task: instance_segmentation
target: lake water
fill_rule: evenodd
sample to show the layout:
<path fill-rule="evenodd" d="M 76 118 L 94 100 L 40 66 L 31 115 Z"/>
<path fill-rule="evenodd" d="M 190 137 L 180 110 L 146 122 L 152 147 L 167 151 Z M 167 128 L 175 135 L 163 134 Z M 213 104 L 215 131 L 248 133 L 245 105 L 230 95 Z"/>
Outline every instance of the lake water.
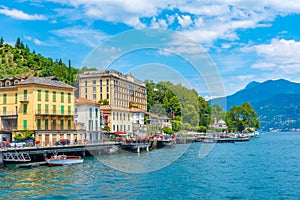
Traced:
<path fill-rule="evenodd" d="M 202 143 L 194 143 L 190 145 L 178 145 L 171 149 L 154 150 L 148 153 L 115 155 L 85 158 L 84 164 L 60 167 L 49 167 L 45 166 L 29 169 L 17 169 L 11 164 L 5 169 L 0 169 L 1 180 L 0 185 L 0 198 L 9 199 L 56 199 L 60 198 L 73 199 L 89 199 L 93 198 L 104 199 L 300 199 L 300 133 L 266 133 L 248 142 L 240 143 L 216 144 L 209 154 L 203 158 L 199 157 L 199 153 Z"/>

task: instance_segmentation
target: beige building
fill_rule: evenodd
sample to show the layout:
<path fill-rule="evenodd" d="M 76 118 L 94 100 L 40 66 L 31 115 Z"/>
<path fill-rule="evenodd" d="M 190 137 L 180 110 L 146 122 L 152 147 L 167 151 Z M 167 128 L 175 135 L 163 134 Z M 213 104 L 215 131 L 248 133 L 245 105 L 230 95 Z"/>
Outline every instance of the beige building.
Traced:
<path fill-rule="evenodd" d="M 147 103 L 146 86 L 143 82 L 138 80 L 129 74 L 125 75 L 119 72 L 113 70 L 107 71 L 86 72 L 78 75 L 77 83 L 76 84 L 78 88 L 77 97 L 80 97 L 94 101 L 100 101 L 106 105 L 105 101 L 109 104 L 107 105 L 101 106 L 101 117 L 103 118 L 104 124 L 100 125 L 108 125 L 111 131 L 125 131 L 132 132 L 132 125 L 131 114 L 129 108 L 133 107 L 138 108 L 145 112 L 147 111 Z"/>

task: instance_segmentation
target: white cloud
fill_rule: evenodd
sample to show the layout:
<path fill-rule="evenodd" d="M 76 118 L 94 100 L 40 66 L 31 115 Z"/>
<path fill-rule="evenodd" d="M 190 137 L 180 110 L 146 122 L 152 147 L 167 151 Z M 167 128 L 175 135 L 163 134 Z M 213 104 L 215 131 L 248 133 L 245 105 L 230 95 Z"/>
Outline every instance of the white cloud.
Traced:
<path fill-rule="evenodd" d="M 260 61 L 255 63 L 251 66 L 251 67 L 255 69 L 268 70 L 272 70 L 277 66 L 273 63 L 266 62 Z"/>
<path fill-rule="evenodd" d="M 31 41 L 35 44 L 38 45 L 50 46 L 50 45 L 43 42 L 36 38 L 34 38 L 30 36 L 24 36 L 25 39 L 29 41 Z"/>
<path fill-rule="evenodd" d="M 186 28 L 190 26 L 193 22 L 190 16 L 188 15 L 180 15 L 182 16 L 177 15 L 177 18 L 178 22 L 181 26 L 181 27 L 185 29 Z"/>
<path fill-rule="evenodd" d="M 255 52 L 259 58 L 256 63 L 252 64 L 252 68 L 256 69 L 267 70 L 274 70 L 283 74 L 287 74 L 296 73 L 300 72 L 300 41 L 280 39 L 275 38 L 270 41 L 270 44 L 263 44 L 250 46 L 242 48 L 242 51 L 249 52 Z"/>
<path fill-rule="evenodd" d="M 0 13 L 1 14 L 3 14 L 10 17 L 21 20 L 46 20 L 47 18 L 45 16 L 36 14 L 31 15 L 23 12 L 23 11 L 15 9 L 10 9 L 4 6 L 1 6 Z"/>
<path fill-rule="evenodd" d="M 179 0 L 175 0 L 167 3 L 160 0 L 146 0 L 142 1 L 128 0 L 61 0 L 48 0 L 68 6 L 66 9 L 61 9 L 60 13 L 63 14 L 62 10 L 66 10 L 66 15 L 70 17 L 80 18 L 84 20 L 102 20 L 117 23 L 123 23 L 134 28 L 142 28 L 147 26 L 165 28 L 171 28 L 180 31 L 198 42 L 212 44 L 216 39 L 235 40 L 240 39 L 235 32 L 239 29 L 245 29 L 265 26 L 269 26 L 276 16 L 282 16 L 290 14 L 300 13 L 300 5 L 297 0 L 288 0 L 283 3 L 279 0 L 270 0 L 266 1 L 256 0 L 249 1 L 239 0 L 213 0 L 188 2 Z M 141 22 L 141 18 L 147 18 L 151 20 L 147 23 Z M 162 11 L 166 9 L 170 11 L 167 15 L 162 16 Z"/>
<path fill-rule="evenodd" d="M 240 75 L 236 77 L 239 81 L 245 81 L 246 80 L 247 81 L 252 79 L 255 77 L 252 75 Z"/>
<path fill-rule="evenodd" d="M 52 32 L 60 37 L 66 38 L 69 42 L 77 43 L 78 44 L 82 44 L 90 47 L 94 47 L 98 46 L 100 42 L 104 39 L 108 37 L 107 35 L 102 32 L 86 28 L 87 27 L 76 26 L 74 27 L 70 27 L 52 31 Z"/>

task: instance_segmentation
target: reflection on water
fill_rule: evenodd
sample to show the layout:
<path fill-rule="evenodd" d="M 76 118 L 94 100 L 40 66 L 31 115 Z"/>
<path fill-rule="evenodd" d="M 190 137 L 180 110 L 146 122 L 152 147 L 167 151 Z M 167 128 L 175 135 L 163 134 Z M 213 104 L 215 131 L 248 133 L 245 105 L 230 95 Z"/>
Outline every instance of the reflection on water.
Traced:
<path fill-rule="evenodd" d="M 147 153 L 139 154 L 127 153 L 121 154 L 117 156 L 113 155 L 101 156 L 94 157 L 98 160 L 104 164 L 120 171 L 131 173 L 146 173 L 158 170 L 167 166 L 171 164 L 184 154 L 190 146 L 190 144 L 180 144 L 182 145 L 177 145 L 173 148 L 168 148 L 158 149 L 151 151 Z"/>
<path fill-rule="evenodd" d="M 7 199 L 57 199 L 61 198 L 74 199 L 89 199 L 93 198 L 100 199 L 299 199 L 300 189 L 300 153 L 300 133 L 280 133 L 269 135 L 263 135 L 248 142 L 244 143 L 216 144 L 211 153 L 203 159 L 199 158 L 200 143 L 193 143 L 189 149 L 172 164 L 158 170 L 147 173 L 124 173 L 111 166 L 117 166 L 125 171 L 129 169 L 132 171 L 136 170 L 140 172 L 155 168 L 159 162 L 163 166 L 165 159 L 173 160 L 178 155 L 175 148 L 185 148 L 184 145 L 178 145 L 173 149 L 154 150 L 148 153 L 134 154 L 127 154 L 98 157 L 86 157 L 84 164 L 60 167 L 49 167 L 45 166 L 29 169 L 18 169 L 11 165 L 4 169 L 0 169 L 0 198 Z M 110 165 L 103 165 L 104 161 Z"/>

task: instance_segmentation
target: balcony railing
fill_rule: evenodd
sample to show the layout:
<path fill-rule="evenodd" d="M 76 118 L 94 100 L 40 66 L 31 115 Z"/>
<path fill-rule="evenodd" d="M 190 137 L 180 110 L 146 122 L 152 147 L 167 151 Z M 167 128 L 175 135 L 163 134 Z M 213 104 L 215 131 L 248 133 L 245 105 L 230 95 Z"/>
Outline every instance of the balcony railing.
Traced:
<path fill-rule="evenodd" d="M 22 102 L 29 102 L 29 97 L 19 97 L 19 101 Z"/>

